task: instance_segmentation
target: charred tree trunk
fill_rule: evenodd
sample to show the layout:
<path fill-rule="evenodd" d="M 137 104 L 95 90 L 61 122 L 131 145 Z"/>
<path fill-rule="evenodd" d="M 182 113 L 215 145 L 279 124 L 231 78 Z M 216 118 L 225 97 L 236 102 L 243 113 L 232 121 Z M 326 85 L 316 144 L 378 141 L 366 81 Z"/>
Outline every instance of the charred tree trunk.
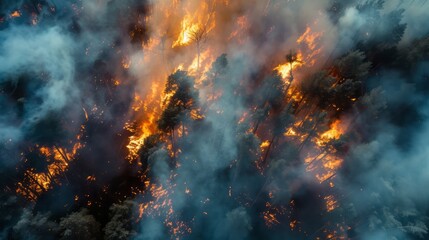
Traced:
<path fill-rule="evenodd" d="M 314 135 L 315 131 L 317 128 L 317 127 L 321 121 L 321 119 L 318 119 L 315 124 L 311 130 L 309 134 L 306 138 L 300 145 L 298 149 L 299 153 L 302 150 L 305 145 L 310 139 Z"/>
<path fill-rule="evenodd" d="M 59 153 L 62 157 L 65 162 L 69 163 L 70 161 L 68 157 L 67 158 L 67 153 L 60 148 L 55 145 L 54 146 L 54 147 Z"/>
<path fill-rule="evenodd" d="M 336 171 L 335 173 L 334 173 L 329 177 L 321 182 L 322 183 L 323 183 L 331 179 L 337 175 Z"/>
<path fill-rule="evenodd" d="M 256 134 L 257 131 L 259 127 L 261 121 L 259 120 L 257 120 L 257 121 L 252 132 L 254 133 L 252 134 Z"/>
<path fill-rule="evenodd" d="M 299 113 L 303 108 L 302 109 L 301 105 L 306 97 L 306 94 L 304 94 L 299 102 L 298 101 L 297 107 L 294 112 L 295 115 Z"/>
<path fill-rule="evenodd" d="M 175 133 L 174 127 L 171 131 L 171 142 L 172 148 L 173 158 L 175 158 L 175 153 L 174 138 L 174 131 Z"/>
<path fill-rule="evenodd" d="M 308 118 L 313 111 L 315 110 L 312 110 L 318 107 L 316 106 L 311 105 L 306 113 L 302 122 L 301 121 L 300 127 L 302 127 L 304 123 Z"/>
<path fill-rule="evenodd" d="M 313 165 L 315 162 L 323 160 L 329 153 L 327 150 L 323 155 L 321 154 L 319 154 L 310 161 L 307 165 L 307 167 Z M 319 156 L 322 155 L 322 156 L 320 159 Z"/>

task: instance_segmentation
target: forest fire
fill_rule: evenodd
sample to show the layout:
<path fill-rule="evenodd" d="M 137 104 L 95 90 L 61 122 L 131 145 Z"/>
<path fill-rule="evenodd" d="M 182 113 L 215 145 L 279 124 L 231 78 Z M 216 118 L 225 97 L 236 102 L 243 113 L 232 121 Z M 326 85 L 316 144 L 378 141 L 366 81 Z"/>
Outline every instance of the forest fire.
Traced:
<path fill-rule="evenodd" d="M 337 139 L 339 139 L 344 132 L 345 132 L 342 128 L 340 120 L 335 120 L 331 125 L 329 130 L 321 134 L 320 137 L 321 138 L 320 142 L 318 142 L 316 143 L 320 146 L 330 140 Z"/>
<path fill-rule="evenodd" d="M 71 150 L 64 149 L 64 148 L 55 146 L 51 148 L 43 146 L 36 146 L 37 150 L 42 157 L 47 159 L 48 164 L 45 172 L 36 172 L 35 169 L 30 169 L 26 170 L 23 182 L 18 182 L 16 192 L 20 194 L 28 199 L 36 202 L 39 195 L 50 190 L 53 184 L 61 184 L 61 182 L 58 178 L 66 172 L 68 168 L 70 162 L 73 161 L 78 150 L 85 146 L 79 142 L 81 135 L 85 129 L 84 125 L 81 128 L 81 133 L 76 138 L 76 142 L 73 146 Z M 27 159 L 24 161 L 28 161 Z"/>
<path fill-rule="evenodd" d="M 181 21 L 181 28 L 180 33 L 176 41 L 173 42 L 172 48 L 179 46 L 185 46 L 195 42 L 198 46 L 206 36 L 211 31 L 215 28 L 215 22 L 211 19 L 215 17 L 214 14 L 213 8 L 217 1 L 212 1 L 212 5 L 208 2 L 203 1 L 195 10 L 196 12 L 191 13 L 185 10 L 187 12 Z"/>
<path fill-rule="evenodd" d="M 101 1 L 22 1 L 0 2 L 0 128 L 1 198 L 0 239 L 364 239 L 427 239 L 429 222 L 425 204 L 429 199 L 424 192 L 427 181 L 426 140 L 429 127 L 428 96 L 429 29 L 423 29 L 429 18 L 421 12 L 427 1 L 372 0 L 366 1 L 232 1 L 223 0 Z"/>
<path fill-rule="evenodd" d="M 173 43 L 172 47 L 181 46 L 187 45 L 192 42 L 194 38 L 194 34 L 195 34 L 199 31 L 201 31 L 201 27 L 197 24 L 192 24 L 192 20 L 190 15 L 187 15 L 182 21 L 181 26 L 182 24 L 182 29 L 177 40 Z"/>
<path fill-rule="evenodd" d="M 296 57 L 296 59 L 287 59 L 286 58 L 287 62 L 276 67 L 274 70 L 277 70 L 282 77 L 284 79 L 288 79 L 292 77 L 292 74 L 290 73 L 294 72 L 292 71 L 304 65 L 305 63 L 300 59 L 303 59 L 302 55 L 299 52 Z"/>

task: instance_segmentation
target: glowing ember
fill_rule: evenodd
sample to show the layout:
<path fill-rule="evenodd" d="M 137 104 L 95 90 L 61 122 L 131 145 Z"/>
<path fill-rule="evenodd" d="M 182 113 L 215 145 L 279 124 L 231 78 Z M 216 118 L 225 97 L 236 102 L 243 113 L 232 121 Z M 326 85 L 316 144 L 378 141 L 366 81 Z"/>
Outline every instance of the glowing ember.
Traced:
<path fill-rule="evenodd" d="M 328 212 L 330 212 L 334 210 L 338 207 L 337 202 L 334 197 L 333 195 L 331 195 L 324 197 L 324 198 L 326 202 L 326 207 Z"/>
<path fill-rule="evenodd" d="M 22 16 L 21 15 L 21 13 L 17 10 L 13 11 L 10 15 L 10 17 L 15 18 Z"/>
<path fill-rule="evenodd" d="M 129 69 L 131 65 L 131 60 L 130 60 L 126 58 L 125 57 L 122 61 L 122 65 L 124 69 Z"/>
<path fill-rule="evenodd" d="M 271 143 L 267 140 L 263 142 L 262 142 L 260 146 L 262 148 L 267 148 L 270 144 Z"/>

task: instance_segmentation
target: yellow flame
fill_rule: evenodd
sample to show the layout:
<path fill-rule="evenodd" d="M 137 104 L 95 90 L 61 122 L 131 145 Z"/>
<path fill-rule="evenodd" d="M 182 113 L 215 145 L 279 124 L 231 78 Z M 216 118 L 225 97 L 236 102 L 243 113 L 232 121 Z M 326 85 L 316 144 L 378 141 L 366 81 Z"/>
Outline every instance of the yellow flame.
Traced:
<path fill-rule="evenodd" d="M 307 58 L 303 59 L 311 65 L 314 65 L 316 61 L 316 57 L 321 53 L 322 49 L 319 43 L 319 39 L 323 36 L 323 32 L 313 32 L 311 28 L 307 25 L 306 31 L 298 38 L 296 42 L 301 45 L 305 45 L 308 50 L 307 52 L 306 50 L 306 57 Z"/>
<path fill-rule="evenodd" d="M 283 79 L 286 79 L 290 77 L 291 69 L 292 71 L 304 65 L 302 53 L 297 53 L 297 61 L 296 61 L 291 64 L 288 62 L 283 63 L 274 68 L 274 70 L 278 71 L 280 75 Z"/>
<path fill-rule="evenodd" d="M 192 41 L 194 36 L 193 35 L 197 33 L 201 28 L 198 24 L 194 23 L 192 23 L 192 19 L 193 20 L 191 15 L 186 15 L 184 19 L 182 20 L 181 25 L 181 31 L 179 35 L 177 40 L 173 43 L 172 48 L 179 46 L 182 46 L 187 45 Z"/>
<path fill-rule="evenodd" d="M 43 157 L 44 156 L 47 160 L 53 161 L 47 166 L 47 171 L 43 172 L 38 172 L 34 169 L 30 169 L 26 170 L 25 174 L 25 178 L 22 182 L 18 182 L 16 192 L 29 199 L 35 201 L 40 194 L 51 189 L 53 184 L 61 184 L 58 178 L 62 174 L 68 169 L 70 162 L 74 160 L 77 151 L 83 147 L 83 144 L 76 142 L 73 146 L 71 150 L 66 149 L 61 147 L 50 147 L 42 146 L 37 149 Z M 77 142 L 81 139 L 82 132 L 76 137 Z M 84 126 L 82 126 L 81 131 L 84 130 Z"/>
<path fill-rule="evenodd" d="M 172 47 L 173 48 L 180 46 L 184 46 L 188 45 L 193 42 L 197 42 L 202 40 L 208 33 L 214 29 L 216 25 L 213 19 L 215 15 L 211 8 L 206 2 L 202 2 L 195 11 L 191 13 L 189 12 L 185 15 L 181 21 L 180 26 L 180 32 L 176 40 L 173 42 Z"/>
<path fill-rule="evenodd" d="M 270 143 L 269 140 L 265 140 L 267 141 L 262 142 L 260 146 L 262 148 L 267 148 L 268 147 Z"/>

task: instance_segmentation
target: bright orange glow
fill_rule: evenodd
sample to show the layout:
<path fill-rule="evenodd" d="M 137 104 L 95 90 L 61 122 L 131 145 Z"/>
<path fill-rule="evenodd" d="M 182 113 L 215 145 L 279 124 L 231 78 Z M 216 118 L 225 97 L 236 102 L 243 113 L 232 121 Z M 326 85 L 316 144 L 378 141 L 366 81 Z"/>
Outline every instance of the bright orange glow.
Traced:
<path fill-rule="evenodd" d="M 88 121 L 89 117 L 87 112 L 85 108 L 82 108 L 85 116 L 86 121 Z"/>
<path fill-rule="evenodd" d="M 265 205 L 266 210 L 263 212 L 262 213 L 263 218 L 267 227 L 272 227 L 276 225 L 280 224 L 280 221 L 278 219 L 278 217 L 285 214 L 286 213 L 286 209 L 282 206 L 276 206 L 270 203 L 271 202 L 266 202 Z"/>
<path fill-rule="evenodd" d="M 129 69 L 131 65 L 131 60 L 127 58 L 124 58 L 122 61 L 122 65 L 124 69 Z"/>
<path fill-rule="evenodd" d="M 247 118 L 249 113 L 248 112 L 244 112 L 242 116 L 240 118 L 238 122 L 238 124 L 241 124 L 245 122 L 246 118 Z"/>
<path fill-rule="evenodd" d="M 344 133 L 344 129 L 342 125 L 341 124 L 340 120 L 337 120 L 331 124 L 330 129 L 322 134 L 321 133 L 321 138 L 325 140 L 335 139 L 339 139 L 342 134 Z"/>
<path fill-rule="evenodd" d="M 18 10 L 16 10 L 14 11 L 9 15 L 13 18 L 16 18 L 21 16 L 21 14 Z"/>
<path fill-rule="evenodd" d="M 291 221 L 289 225 L 292 231 L 293 230 L 294 230 L 297 225 L 297 220 L 292 220 L 294 221 Z"/>
<path fill-rule="evenodd" d="M 263 142 L 262 142 L 260 146 L 260 147 L 264 149 L 265 148 L 267 148 L 270 144 L 271 143 L 267 140 Z"/>
<path fill-rule="evenodd" d="M 203 29 L 196 23 L 192 23 L 193 19 L 191 15 L 186 15 L 184 19 L 182 20 L 181 25 L 181 31 L 177 40 L 173 43 L 172 47 L 182 46 L 187 45 L 193 41 L 194 39 L 194 35 Z"/>
<path fill-rule="evenodd" d="M 248 20 L 246 16 L 241 16 L 237 18 L 234 31 L 230 34 L 229 38 L 228 38 L 229 40 L 236 39 L 238 43 L 243 43 L 246 31 L 249 29 L 250 25 Z"/>
<path fill-rule="evenodd" d="M 213 22 L 214 14 L 215 14 L 212 10 L 212 6 L 209 6 L 206 2 L 202 2 L 198 9 L 194 12 L 186 14 L 181 21 L 180 26 L 180 32 L 177 39 L 173 43 L 172 48 L 180 46 L 184 46 L 188 45 L 193 42 L 198 42 L 204 39 L 208 33 L 214 29 L 216 25 L 214 20 Z"/>
<path fill-rule="evenodd" d="M 169 196 L 173 186 L 167 184 L 168 187 L 164 187 L 163 185 L 158 185 L 153 183 L 147 182 L 148 189 L 146 193 L 147 195 L 152 197 L 152 200 L 139 204 L 139 218 L 147 217 L 151 218 L 165 215 L 165 220 L 164 222 L 170 233 L 176 236 L 191 233 L 192 230 L 185 222 L 176 220 L 176 214 L 173 207 L 172 202 Z"/>
<path fill-rule="evenodd" d="M 329 129 L 313 139 L 316 148 L 319 154 L 315 155 L 310 155 L 306 157 L 305 162 L 307 165 L 306 171 L 314 171 L 316 179 L 321 183 L 323 183 L 329 179 L 335 177 L 337 171 L 342 165 L 343 159 L 337 156 L 336 150 L 329 146 L 329 142 L 339 139 L 343 135 L 346 130 L 345 124 L 339 120 L 335 120 L 330 126 L 330 129 Z M 335 183 L 329 182 L 329 186 L 333 187 Z M 325 149 L 326 145 L 330 148 Z"/>
<path fill-rule="evenodd" d="M 305 45 L 307 49 L 306 54 L 306 58 L 303 60 L 306 61 L 309 65 L 313 65 L 316 63 L 317 57 L 320 53 L 321 53 L 322 49 L 320 46 L 319 40 L 323 35 L 323 33 L 319 32 L 313 32 L 311 28 L 307 25 L 306 31 L 298 38 L 296 42 L 301 45 Z"/>
<path fill-rule="evenodd" d="M 78 150 L 84 146 L 80 142 L 76 142 L 70 150 L 60 147 L 50 147 L 42 146 L 38 148 L 39 153 L 52 163 L 49 163 L 45 172 L 38 172 L 34 169 L 28 169 L 25 173 L 25 177 L 23 181 L 17 183 L 17 187 L 16 192 L 29 199 L 35 201 L 39 195 L 51 189 L 54 184 L 62 184 L 59 180 L 60 176 L 67 170 L 71 161 L 73 161 Z M 80 134 L 76 138 L 76 140 L 82 139 Z M 82 126 L 82 132 L 85 128 Z"/>
<path fill-rule="evenodd" d="M 192 7 L 188 1 L 174 0 L 155 4 L 154 12 L 149 20 L 158 27 L 154 31 L 153 37 L 143 48 L 145 54 L 141 62 L 157 70 L 146 74 L 144 79 L 150 79 L 150 83 L 143 83 L 142 92 L 136 92 L 131 113 L 136 121 L 127 123 L 124 127 L 132 133 L 127 146 L 129 153 L 127 160 L 134 163 L 146 138 L 158 132 L 157 121 L 175 93 L 164 93 L 165 82 L 169 74 L 179 70 L 187 71 L 195 80 L 194 87 L 199 90 L 202 109 L 192 109 L 189 113 L 192 120 L 200 120 L 205 118 L 206 110 L 222 115 L 224 110 L 216 106 L 216 101 L 222 97 L 224 93 L 216 88 L 215 84 L 210 82 L 211 75 L 207 74 L 217 56 L 221 54 L 224 49 L 217 49 L 217 45 L 203 44 L 207 38 L 223 37 L 239 45 L 245 42 L 250 23 L 248 16 L 238 16 L 231 19 L 236 23 L 228 29 L 226 35 L 217 34 L 214 8 L 215 4 L 231 4 L 225 0 L 193 2 Z M 276 141 L 282 143 L 289 141 L 301 147 L 301 143 L 310 149 L 308 155 L 304 156 L 308 174 L 316 181 L 334 186 L 333 178 L 343 161 L 333 149 L 326 150 L 331 140 L 338 139 L 346 130 L 339 120 L 332 123 L 327 131 L 320 131 L 310 134 L 303 126 L 304 119 L 297 115 L 297 121 L 283 133 L 283 138 L 276 139 L 273 144 L 266 140 L 269 136 L 265 130 L 266 126 L 261 125 L 257 137 L 262 140 L 255 160 L 256 166 L 263 176 L 270 159 L 266 164 L 259 161 L 263 155 L 267 155 L 268 147 L 273 152 L 278 151 Z M 296 38 L 296 61 L 290 61 L 284 60 L 268 67 L 277 71 L 287 86 L 287 101 L 292 101 L 297 105 L 302 103 L 304 111 L 300 113 L 305 114 L 307 100 L 295 85 L 293 77 L 301 78 L 302 70 L 315 64 L 321 52 L 319 41 L 323 34 L 313 31 L 311 27 L 307 27 L 301 36 Z M 184 223 L 174 219 L 175 214 L 169 194 L 173 191 L 175 186 L 168 183 L 154 183 L 147 179 L 145 194 L 149 196 L 150 201 L 140 204 L 140 218 L 162 216 L 165 226 L 175 235 L 185 232 L 191 232 L 190 228 Z M 176 167 L 180 168 L 181 150 L 175 143 L 179 138 L 186 137 L 191 130 L 185 125 L 179 125 L 174 132 L 174 138 L 169 138 L 171 134 L 167 133 L 162 137 L 165 144 L 163 148 L 168 151 L 170 157 L 177 159 Z M 262 212 L 261 216 L 269 227 L 280 223 L 280 216 L 285 212 L 280 205 L 276 207 L 267 202 L 266 209 Z M 320 197 L 326 201 L 328 211 L 332 211 L 337 205 L 333 195 Z M 251 126 L 252 122 L 245 121 L 251 118 L 249 112 L 245 112 L 237 117 L 238 124 L 247 123 Z M 290 217 L 288 221 L 291 229 L 299 229 L 298 222 Z M 131 61 L 126 58 L 121 64 L 124 69 L 130 68 Z M 310 113 L 310 117 L 305 117 L 305 122 L 316 123 Z M 181 192 L 192 196 L 192 190 L 187 187 Z M 132 67 L 139 66 L 140 62 L 133 57 Z M 270 191 L 269 198 L 274 200 L 275 192 Z M 228 189 L 229 196 L 233 195 L 232 190 Z M 253 134 L 252 127 L 247 134 Z M 279 114 L 274 111 L 269 114 Z M 158 64 L 151 64 L 152 60 Z M 208 2 L 214 3 L 212 7 Z M 296 110 L 294 104 L 292 110 Z"/>
<path fill-rule="evenodd" d="M 202 115 L 200 111 L 195 109 L 192 109 L 190 113 L 192 119 L 195 120 L 199 120 L 204 119 L 204 115 Z"/>
<path fill-rule="evenodd" d="M 307 26 L 306 31 L 298 38 L 296 42 L 298 43 L 302 43 L 305 42 L 309 47 L 312 50 L 316 49 L 317 45 L 317 41 L 322 35 L 322 33 L 312 33 L 311 27 Z"/>
<path fill-rule="evenodd" d="M 132 124 L 128 123 L 124 128 L 136 134 L 130 136 L 129 141 L 127 147 L 129 151 L 127 158 L 131 163 L 137 158 L 138 152 L 143 144 L 145 139 L 151 135 L 157 132 L 157 127 L 158 113 L 161 112 L 161 104 L 165 94 L 158 94 L 163 92 L 163 86 L 156 81 L 151 82 L 151 90 L 143 101 L 140 96 L 136 95 L 134 99 L 134 104 L 132 108 L 136 113 L 142 110 L 142 114 L 141 119 L 144 120 L 134 127 Z"/>
<path fill-rule="evenodd" d="M 334 210 L 338 207 L 337 200 L 336 201 L 333 195 L 329 195 L 329 196 L 324 197 L 324 199 L 326 202 L 326 207 L 328 212 L 330 212 Z"/>
<path fill-rule="evenodd" d="M 196 85 L 197 86 L 201 85 L 202 81 L 203 81 L 205 76 L 204 73 L 208 72 L 210 69 L 212 63 L 215 59 L 213 58 L 215 58 L 210 48 L 207 48 L 198 55 L 196 55 L 187 69 L 187 72 L 192 75 L 196 76 L 195 86 Z M 183 70 L 183 65 L 181 65 L 180 67 L 179 65 L 180 70 Z"/>
<path fill-rule="evenodd" d="M 305 64 L 303 61 L 303 57 L 301 53 L 298 53 L 297 55 L 297 59 L 299 59 L 291 64 L 288 62 L 281 64 L 274 68 L 274 70 L 278 71 L 282 78 L 285 80 L 291 76 L 291 71 L 297 69 Z"/>

